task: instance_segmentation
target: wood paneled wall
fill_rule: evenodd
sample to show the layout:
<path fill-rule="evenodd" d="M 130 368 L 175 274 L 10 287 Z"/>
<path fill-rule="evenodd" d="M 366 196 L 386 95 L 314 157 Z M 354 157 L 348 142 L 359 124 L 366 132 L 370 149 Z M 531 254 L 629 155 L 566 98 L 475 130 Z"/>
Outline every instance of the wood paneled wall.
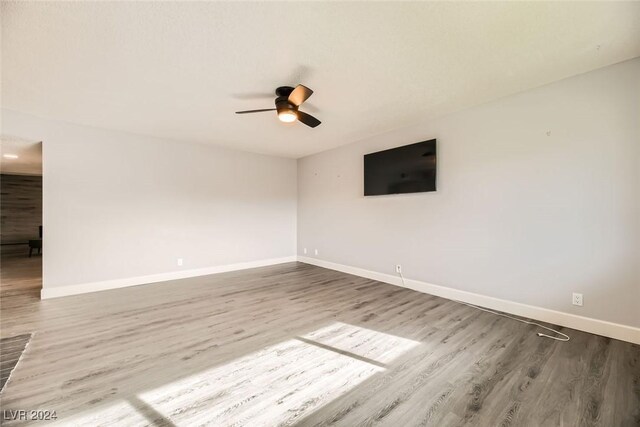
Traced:
<path fill-rule="evenodd" d="M 30 239 L 38 238 L 38 228 L 42 223 L 42 176 L 31 176 L 0 174 L 0 240 L 2 244 L 24 242 Z"/>

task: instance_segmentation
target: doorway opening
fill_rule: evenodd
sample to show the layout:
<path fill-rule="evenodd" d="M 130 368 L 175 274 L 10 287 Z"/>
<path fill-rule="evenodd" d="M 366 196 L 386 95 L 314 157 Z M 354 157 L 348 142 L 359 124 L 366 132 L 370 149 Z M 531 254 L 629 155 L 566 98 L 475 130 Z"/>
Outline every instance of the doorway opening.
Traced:
<path fill-rule="evenodd" d="M 2 135 L 0 139 L 0 297 L 17 296 L 40 299 L 42 284 L 43 230 L 42 223 L 42 142 L 33 141 Z"/>

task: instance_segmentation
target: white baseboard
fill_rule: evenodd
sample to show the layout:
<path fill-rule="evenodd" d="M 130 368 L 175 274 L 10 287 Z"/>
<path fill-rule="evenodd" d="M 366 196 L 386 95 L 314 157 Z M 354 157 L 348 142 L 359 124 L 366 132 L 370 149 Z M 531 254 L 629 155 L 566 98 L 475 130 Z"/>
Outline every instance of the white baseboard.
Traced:
<path fill-rule="evenodd" d="M 405 278 L 404 282 L 397 276 L 368 270 L 303 256 L 298 256 L 297 261 L 382 282 L 453 300 L 457 300 L 519 316 L 583 331 L 637 344 L 640 344 L 640 328 L 600 320 L 529 305 L 469 292 Z"/>
<path fill-rule="evenodd" d="M 54 287 L 43 288 L 41 292 L 41 299 L 47 299 L 68 296 L 113 289 L 173 280 L 207 275 L 253 268 L 279 264 L 296 261 L 296 256 L 291 256 L 287 257 L 267 259 L 254 261 L 187 270 L 128 278 Z"/>

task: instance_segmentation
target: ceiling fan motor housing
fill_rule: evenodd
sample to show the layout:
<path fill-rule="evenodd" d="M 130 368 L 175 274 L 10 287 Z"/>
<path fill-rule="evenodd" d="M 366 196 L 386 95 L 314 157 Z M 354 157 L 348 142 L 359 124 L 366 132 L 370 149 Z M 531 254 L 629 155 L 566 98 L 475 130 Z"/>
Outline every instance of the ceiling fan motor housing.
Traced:
<path fill-rule="evenodd" d="M 280 96 L 275 99 L 275 104 L 278 114 L 285 111 L 297 111 L 297 106 L 288 102 L 288 96 Z"/>
<path fill-rule="evenodd" d="M 293 87 L 289 86 L 282 86 L 277 88 L 275 92 L 278 97 L 283 97 L 288 98 L 288 97 L 294 89 Z"/>

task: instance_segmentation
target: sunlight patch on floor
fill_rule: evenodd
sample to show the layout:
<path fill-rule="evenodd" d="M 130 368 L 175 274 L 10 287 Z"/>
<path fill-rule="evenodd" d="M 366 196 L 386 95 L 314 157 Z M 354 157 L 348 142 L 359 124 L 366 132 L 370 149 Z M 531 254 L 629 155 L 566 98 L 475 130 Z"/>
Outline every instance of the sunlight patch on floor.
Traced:
<path fill-rule="evenodd" d="M 340 322 L 336 322 L 326 327 L 262 349 L 229 362 L 147 391 L 124 397 L 116 403 L 59 420 L 67 425 L 148 425 L 152 424 L 187 426 L 215 421 L 215 425 L 276 425 L 280 423 L 291 423 L 302 419 L 321 407 L 345 394 L 375 374 L 386 370 L 386 365 L 420 343 L 408 339 Z"/>
<path fill-rule="evenodd" d="M 384 364 L 388 364 L 401 355 L 420 344 L 420 342 L 381 332 L 374 330 L 340 322 L 336 322 L 326 327 L 302 336 L 304 338 L 367 358 Z"/>
<path fill-rule="evenodd" d="M 140 399 L 177 425 L 190 425 L 215 419 L 217 424 L 224 425 L 232 424 L 271 425 L 298 420 L 349 391 L 376 373 L 384 371 L 383 367 L 342 352 L 346 352 L 381 361 L 390 361 L 418 343 L 413 341 L 343 323 L 337 323 L 304 336 L 305 340 L 320 340 L 321 346 L 294 339 L 271 346 L 223 365 L 138 395 Z M 355 343 L 361 339 L 361 346 Z M 339 346 L 332 350 L 333 345 Z"/>
<path fill-rule="evenodd" d="M 323 405 L 339 396 L 374 374 L 385 369 L 359 360 L 295 340 L 289 340 L 236 360 L 230 363 L 140 394 L 140 398 L 160 413 L 180 425 L 188 425 L 214 419 L 221 425 L 227 425 L 231 423 L 276 424 L 281 421 L 294 419 Z"/>
<path fill-rule="evenodd" d="M 152 425 L 152 422 L 141 413 L 128 402 L 121 400 L 107 406 L 88 411 L 86 411 L 75 415 L 62 417 L 64 411 L 58 411 L 57 415 L 60 417 L 53 425 L 66 426 L 97 426 L 116 425 L 139 426 L 145 426 Z"/>

